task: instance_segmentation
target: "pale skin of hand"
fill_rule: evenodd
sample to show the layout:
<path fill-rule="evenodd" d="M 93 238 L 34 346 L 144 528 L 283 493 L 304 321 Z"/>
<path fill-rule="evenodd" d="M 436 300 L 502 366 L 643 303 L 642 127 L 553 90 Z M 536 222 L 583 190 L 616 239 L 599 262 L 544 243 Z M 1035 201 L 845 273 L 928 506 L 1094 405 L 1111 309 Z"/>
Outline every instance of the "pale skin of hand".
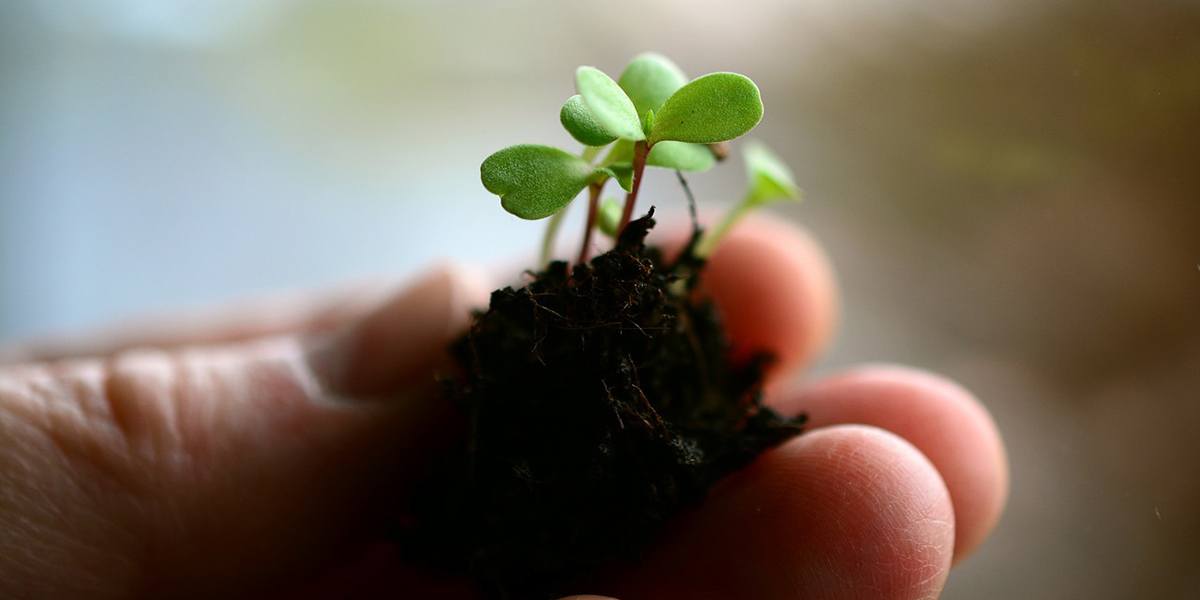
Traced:
<path fill-rule="evenodd" d="M 455 421 L 442 409 L 431 375 L 443 362 L 442 347 L 465 326 L 468 308 L 487 299 L 483 279 L 449 267 L 436 268 L 398 289 L 369 285 L 318 296 L 279 299 L 188 317 L 153 320 L 83 336 L 0 348 L 0 598 L 254 597 L 472 598 L 469 586 L 409 567 L 374 537 L 381 519 L 418 480 L 426 458 L 454 439 Z M 773 450 L 717 486 L 703 505 L 674 520 L 639 565 L 597 574 L 577 590 L 627 600 L 643 598 L 817 598 L 899 600 L 938 597 L 952 564 L 979 546 L 999 518 L 1007 492 L 1007 465 L 1001 439 L 988 413 L 966 390 L 936 375 L 894 366 L 862 366 L 813 383 L 785 384 L 824 344 L 835 318 L 834 284 L 826 259 L 813 241 L 792 227 L 760 218 L 738 227 L 712 257 L 705 284 L 725 314 L 737 348 L 771 350 L 779 357 L 768 399 L 780 411 L 810 415 L 811 431 Z"/>

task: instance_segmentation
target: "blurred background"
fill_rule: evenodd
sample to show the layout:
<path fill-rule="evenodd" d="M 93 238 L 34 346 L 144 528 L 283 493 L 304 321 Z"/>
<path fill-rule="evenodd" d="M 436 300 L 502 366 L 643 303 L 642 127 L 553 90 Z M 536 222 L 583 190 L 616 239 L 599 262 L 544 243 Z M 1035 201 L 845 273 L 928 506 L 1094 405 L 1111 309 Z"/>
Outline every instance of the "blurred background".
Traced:
<path fill-rule="evenodd" d="M 767 117 L 755 133 L 794 165 L 808 201 L 778 212 L 814 230 L 839 270 L 844 306 L 840 331 L 817 374 L 863 360 L 901 362 L 947 373 L 976 391 L 994 414 L 1009 443 L 1013 481 L 1010 507 L 995 536 L 952 575 L 945 598 L 1200 598 L 1200 149 L 1200 3 L 1103 1 L 687 0 L 609 2 L 420 0 L 411 2 L 309 1 L 12 0 L 0 4 L 0 341 L 104 323 L 132 315 L 365 277 L 402 278 L 437 258 L 517 266 L 532 255 L 542 226 L 508 216 L 478 182 L 478 164 L 489 152 L 521 140 L 574 147 L 556 120 L 578 64 L 594 64 L 615 75 L 635 53 L 652 48 L 673 57 L 691 75 L 731 69 L 749 74 L 763 88 Z M 743 175 L 735 165 L 691 178 L 702 206 L 715 206 L 737 198 Z M 656 174 L 645 189 L 658 206 L 679 212 L 683 196 L 669 175 Z"/>

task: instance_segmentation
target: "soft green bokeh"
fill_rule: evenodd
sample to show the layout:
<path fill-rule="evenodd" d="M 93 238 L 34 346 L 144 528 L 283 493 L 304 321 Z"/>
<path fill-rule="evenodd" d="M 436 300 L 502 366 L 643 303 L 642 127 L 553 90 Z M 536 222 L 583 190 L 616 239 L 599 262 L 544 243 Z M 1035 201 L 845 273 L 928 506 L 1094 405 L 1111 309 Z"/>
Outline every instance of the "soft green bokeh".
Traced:
<path fill-rule="evenodd" d="M 649 111 L 657 111 L 669 97 L 688 82 L 688 78 L 676 64 L 664 56 L 653 52 L 648 52 L 636 56 L 627 66 L 618 79 L 619 84 L 633 102 L 638 115 L 644 115 Z"/>
<path fill-rule="evenodd" d="M 576 85 L 578 93 L 583 97 L 587 107 L 597 122 L 601 124 L 610 134 L 623 139 L 638 141 L 645 139 L 640 118 L 632 101 L 615 81 L 601 70 L 589 66 L 580 66 L 576 73 Z"/>
<path fill-rule="evenodd" d="M 484 186 L 491 192 L 500 196 L 502 207 L 510 213 L 524 219 L 534 220 L 548 217 L 567 205 L 591 182 L 602 175 L 581 158 L 560 149 L 541 145 L 524 144 L 505 148 L 489 156 L 481 165 L 481 179 Z"/>
<path fill-rule="evenodd" d="M 748 182 L 747 203 L 764 204 L 783 199 L 800 200 L 800 191 L 795 182 L 795 178 L 788 166 L 766 146 L 759 142 L 749 142 L 743 152 Z"/>
<path fill-rule="evenodd" d="M 671 140 L 696 143 L 713 143 L 730 140 L 745 134 L 758 124 L 763 114 L 763 106 L 758 88 L 748 77 L 734 73 L 713 73 L 695 79 L 675 92 L 663 105 L 656 115 L 654 129 L 648 139 L 652 145 L 660 141 Z"/>
<path fill-rule="evenodd" d="M 596 224 L 600 231 L 604 234 L 610 237 L 616 237 L 618 231 L 620 219 L 623 211 L 623 207 L 621 202 L 614 198 L 605 198 L 598 207 Z"/>
<path fill-rule="evenodd" d="M 566 131 L 576 140 L 588 146 L 604 146 L 616 140 L 616 136 L 610 133 L 590 112 L 582 96 L 577 94 L 572 96 L 565 102 L 560 111 L 560 121 Z"/>

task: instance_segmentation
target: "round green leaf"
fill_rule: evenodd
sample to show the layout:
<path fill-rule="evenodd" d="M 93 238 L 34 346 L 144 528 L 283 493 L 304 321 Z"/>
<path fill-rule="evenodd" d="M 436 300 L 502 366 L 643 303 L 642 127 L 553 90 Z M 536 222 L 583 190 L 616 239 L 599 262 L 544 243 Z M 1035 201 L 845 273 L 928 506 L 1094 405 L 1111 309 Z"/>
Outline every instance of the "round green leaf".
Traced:
<path fill-rule="evenodd" d="M 668 58 L 656 53 L 648 52 L 639 55 L 630 62 L 620 76 L 618 83 L 634 104 L 638 115 L 645 115 L 647 111 L 657 111 L 669 97 L 688 82 L 688 78 L 680 68 Z"/>
<path fill-rule="evenodd" d="M 616 237 L 623 210 L 623 205 L 617 200 L 613 198 L 605 198 L 598 207 L 596 224 L 601 232 L 610 237 Z"/>
<path fill-rule="evenodd" d="M 619 85 L 603 72 L 591 66 L 580 66 L 576 73 L 576 87 L 593 117 L 610 135 L 624 139 L 638 141 L 646 138 L 637 112 L 633 103 Z"/>
<path fill-rule="evenodd" d="M 782 160 L 761 143 L 751 141 L 743 152 L 750 189 L 748 196 L 752 202 L 763 204 L 785 198 L 799 199 L 800 194 L 791 171 Z"/>
<path fill-rule="evenodd" d="M 653 146 L 647 157 L 647 165 L 691 172 L 705 171 L 715 166 L 716 160 L 709 148 L 704 145 L 670 141 L 663 141 Z"/>
<path fill-rule="evenodd" d="M 648 139 L 651 145 L 664 140 L 671 140 L 695 143 L 714 143 L 733 139 L 749 131 L 762 119 L 763 107 L 758 87 L 748 78 L 737 73 L 713 73 L 695 79 L 678 90 L 667 100 L 656 114 L 654 127 Z"/>
<path fill-rule="evenodd" d="M 489 156 L 481 165 L 481 180 L 486 189 L 501 197 L 501 205 L 506 211 L 520 218 L 534 220 L 550 216 L 571 202 L 590 182 L 597 174 L 592 166 L 578 156 L 556 148 L 539 145 L 524 144 L 505 148 Z"/>
<path fill-rule="evenodd" d="M 563 126 L 574 139 L 588 146 L 604 146 L 614 141 L 616 137 L 608 132 L 595 118 L 588 109 L 581 95 L 574 95 L 565 102 L 560 111 L 560 121 Z"/>

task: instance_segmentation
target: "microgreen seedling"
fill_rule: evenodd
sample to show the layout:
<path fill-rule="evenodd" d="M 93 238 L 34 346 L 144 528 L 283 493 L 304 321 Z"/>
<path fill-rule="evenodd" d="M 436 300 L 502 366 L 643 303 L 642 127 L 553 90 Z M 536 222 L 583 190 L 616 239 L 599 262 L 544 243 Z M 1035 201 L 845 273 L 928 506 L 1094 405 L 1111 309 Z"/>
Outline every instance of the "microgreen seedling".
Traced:
<path fill-rule="evenodd" d="M 588 213 L 578 262 L 587 262 L 594 228 L 604 226 L 604 232 L 615 238 L 632 219 L 646 166 L 696 173 L 710 169 L 728 152 L 724 143 L 744 135 L 760 122 L 764 111 L 758 87 L 742 74 L 723 72 L 712 73 L 690 80 L 680 68 L 661 54 L 645 53 L 635 57 L 616 80 L 593 66 L 578 67 L 575 76 L 576 94 L 569 97 L 560 110 L 559 119 L 566 132 L 585 147 L 578 155 L 548 146 L 524 144 L 506 148 L 487 158 L 480 169 L 485 188 L 501 197 L 502 208 L 523 219 L 550 218 L 542 244 L 542 265 L 548 263 L 565 208 L 585 189 L 589 189 Z M 698 257 L 709 254 L 721 237 L 748 211 L 781 198 L 797 198 L 796 186 L 786 166 L 761 145 L 750 145 L 745 152 L 751 187 L 743 201 L 714 229 L 706 235 L 696 250 Z M 605 202 L 601 216 L 599 196 L 611 178 L 627 193 L 613 224 L 613 206 Z"/>
<path fill-rule="evenodd" d="M 748 145 L 745 156 L 749 186 L 743 200 L 710 232 L 700 227 L 691 186 L 682 173 L 711 170 L 730 150 L 727 142 L 752 130 L 764 115 L 758 87 L 743 75 L 716 72 L 692 79 L 666 57 L 648 52 L 635 57 L 616 80 L 595 67 L 579 67 L 574 90 L 558 111 L 561 126 L 584 147 L 574 152 L 543 145 L 516 145 L 490 155 L 481 166 L 482 182 L 508 212 L 525 219 L 548 219 L 540 269 L 527 271 L 525 284 L 493 290 L 487 310 L 476 312 L 469 330 L 450 347 L 457 375 L 446 380 L 447 399 L 459 409 L 464 437 L 415 495 L 400 527 L 404 547 L 435 567 L 474 579 L 488 599 L 565 597 L 608 564 L 627 564 L 641 556 L 671 518 L 699 504 L 712 486 L 801 431 L 805 416 L 782 416 L 763 403 L 762 389 L 771 348 L 752 348 L 745 354 L 733 346 L 715 304 L 693 292 L 703 275 L 704 259 L 747 211 L 780 199 L 799 197 L 791 172 L 763 146 Z M 683 251 L 671 257 L 645 241 L 655 223 L 653 206 L 643 217 L 632 219 L 647 167 L 673 170 L 684 192 L 694 231 Z M 586 189 L 586 226 L 575 265 L 549 259 L 567 208 Z M 588 258 L 596 231 L 612 240 L 612 249 Z M 626 194 L 600 200 L 611 179 Z"/>
<path fill-rule="evenodd" d="M 789 168 L 762 143 L 751 142 L 744 151 L 744 156 L 747 178 L 747 190 L 740 203 L 728 212 L 716 227 L 706 231 L 694 251 L 697 256 L 703 258 L 709 256 L 719 242 L 737 222 L 754 209 L 777 201 L 786 200 L 797 201 L 801 199 L 800 191 Z"/>

